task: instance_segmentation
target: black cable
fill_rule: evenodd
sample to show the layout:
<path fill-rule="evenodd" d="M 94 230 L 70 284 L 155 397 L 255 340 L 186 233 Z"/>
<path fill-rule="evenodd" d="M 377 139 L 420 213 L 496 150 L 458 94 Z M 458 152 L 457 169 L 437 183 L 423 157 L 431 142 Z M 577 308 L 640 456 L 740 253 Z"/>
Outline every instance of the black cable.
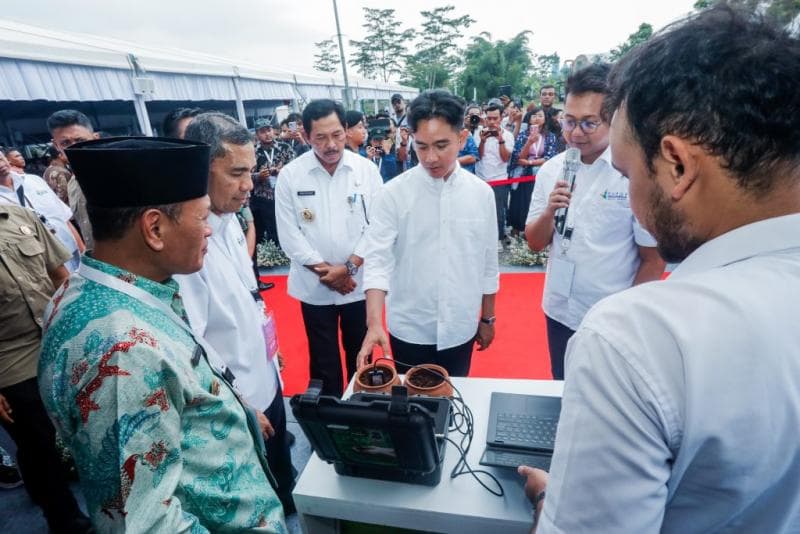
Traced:
<path fill-rule="evenodd" d="M 490 472 L 480 469 L 472 469 L 467 460 L 467 455 L 470 449 L 474 435 L 474 419 L 471 411 L 464 401 L 462 395 L 456 386 L 450 381 L 448 377 L 431 368 L 420 365 L 414 365 L 390 358 L 382 357 L 373 361 L 373 367 L 379 360 L 387 360 L 411 369 L 422 368 L 439 377 L 450 385 L 456 394 L 450 400 L 451 417 L 449 431 L 453 431 L 462 435 L 460 444 L 448 437 L 444 438 L 454 446 L 460 455 L 458 460 L 450 474 L 450 478 L 454 479 L 465 474 L 470 474 L 481 486 L 494 495 L 500 497 L 504 496 L 504 488 L 497 478 Z M 490 487 L 477 475 L 483 474 L 489 477 L 497 486 L 497 490 Z"/>

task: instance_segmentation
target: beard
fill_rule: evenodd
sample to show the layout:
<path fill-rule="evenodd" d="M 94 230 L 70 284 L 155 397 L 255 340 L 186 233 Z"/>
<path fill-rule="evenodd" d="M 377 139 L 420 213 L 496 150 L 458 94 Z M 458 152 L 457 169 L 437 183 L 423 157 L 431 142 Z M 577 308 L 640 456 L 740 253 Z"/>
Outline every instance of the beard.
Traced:
<path fill-rule="evenodd" d="M 657 242 L 657 249 L 660 255 L 666 262 L 675 263 L 682 261 L 703 244 L 704 240 L 690 234 L 685 214 L 675 208 L 662 192 L 660 188 L 656 186 L 651 189 L 649 202 L 650 206 L 650 213 L 649 218 L 651 223 L 652 233 Z"/>

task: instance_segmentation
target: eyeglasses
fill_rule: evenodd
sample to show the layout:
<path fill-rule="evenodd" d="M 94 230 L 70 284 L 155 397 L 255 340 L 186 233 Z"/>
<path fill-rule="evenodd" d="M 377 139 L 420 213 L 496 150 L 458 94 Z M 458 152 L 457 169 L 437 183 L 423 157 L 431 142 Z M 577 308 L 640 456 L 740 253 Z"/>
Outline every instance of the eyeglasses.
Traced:
<path fill-rule="evenodd" d="M 572 132 L 575 128 L 579 126 L 583 133 L 588 135 L 595 132 L 602 122 L 597 122 L 586 119 L 578 121 L 571 119 L 560 119 L 559 121 L 564 131 L 568 132 Z"/>

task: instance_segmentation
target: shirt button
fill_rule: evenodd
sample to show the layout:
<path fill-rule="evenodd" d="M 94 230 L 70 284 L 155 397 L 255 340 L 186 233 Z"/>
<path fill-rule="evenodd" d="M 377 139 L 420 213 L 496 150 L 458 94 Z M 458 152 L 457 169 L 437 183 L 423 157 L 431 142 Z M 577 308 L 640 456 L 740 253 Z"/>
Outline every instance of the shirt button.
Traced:
<path fill-rule="evenodd" d="M 37 317 L 35 320 L 36 323 L 41 326 L 43 322 L 42 318 Z"/>

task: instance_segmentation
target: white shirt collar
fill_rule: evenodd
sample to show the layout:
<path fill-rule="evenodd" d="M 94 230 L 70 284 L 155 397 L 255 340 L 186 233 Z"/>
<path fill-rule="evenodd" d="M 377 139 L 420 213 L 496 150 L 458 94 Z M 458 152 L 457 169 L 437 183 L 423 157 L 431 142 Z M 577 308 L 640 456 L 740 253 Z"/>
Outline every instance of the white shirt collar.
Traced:
<path fill-rule="evenodd" d="M 309 168 L 310 171 L 316 170 L 332 178 L 340 169 L 345 168 L 352 171 L 353 167 L 350 158 L 353 157 L 362 157 L 353 153 L 348 150 L 344 150 L 342 155 L 333 174 L 330 174 L 323 166 L 314 152 L 313 148 L 307 152 L 310 154 L 311 162 Z"/>
<path fill-rule="evenodd" d="M 797 230 L 800 226 L 800 214 L 794 214 L 758 221 L 732 230 L 705 243 L 685 259 L 672 273 L 671 278 L 686 276 L 718 267 L 735 263 L 762 254 L 796 248 L 800 248 L 800 234 Z"/>

